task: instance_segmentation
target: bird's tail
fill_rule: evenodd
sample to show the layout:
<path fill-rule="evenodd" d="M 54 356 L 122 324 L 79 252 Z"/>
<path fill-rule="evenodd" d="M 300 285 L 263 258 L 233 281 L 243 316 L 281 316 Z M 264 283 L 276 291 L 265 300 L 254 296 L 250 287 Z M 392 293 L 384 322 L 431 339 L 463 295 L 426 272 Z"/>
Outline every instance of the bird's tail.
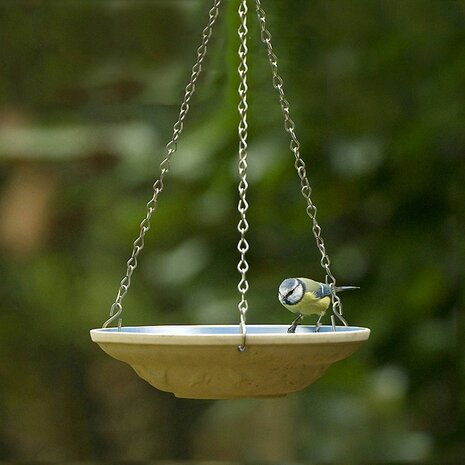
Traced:
<path fill-rule="evenodd" d="M 360 287 L 356 286 L 336 286 L 335 289 L 336 292 L 339 292 L 349 290 L 353 290 L 360 289 Z"/>

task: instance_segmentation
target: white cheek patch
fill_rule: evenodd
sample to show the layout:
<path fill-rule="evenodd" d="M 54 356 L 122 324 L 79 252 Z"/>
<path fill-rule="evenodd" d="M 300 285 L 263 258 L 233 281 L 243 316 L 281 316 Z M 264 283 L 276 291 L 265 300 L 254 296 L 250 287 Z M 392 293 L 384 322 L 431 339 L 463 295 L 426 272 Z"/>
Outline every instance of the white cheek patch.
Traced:
<path fill-rule="evenodd" d="M 302 287 L 303 286 L 297 286 L 287 298 L 288 303 L 293 304 L 295 304 L 302 300 L 304 293 Z"/>

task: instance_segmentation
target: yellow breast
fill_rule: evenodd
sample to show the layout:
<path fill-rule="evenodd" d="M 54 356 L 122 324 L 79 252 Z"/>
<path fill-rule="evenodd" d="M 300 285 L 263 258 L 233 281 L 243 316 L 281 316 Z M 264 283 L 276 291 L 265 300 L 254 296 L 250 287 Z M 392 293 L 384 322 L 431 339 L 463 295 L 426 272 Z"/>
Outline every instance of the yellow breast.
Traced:
<path fill-rule="evenodd" d="M 286 306 L 290 311 L 297 314 L 300 313 L 304 315 L 318 314 L 319 315 L 325 312 L 329 306 L 331 301 L 329 297 L 325 297 L 321 299 L 316 299 L 312 292 L 307 292 L 304 296 L 302 300 L 297 304 L 290 306 Z"/>

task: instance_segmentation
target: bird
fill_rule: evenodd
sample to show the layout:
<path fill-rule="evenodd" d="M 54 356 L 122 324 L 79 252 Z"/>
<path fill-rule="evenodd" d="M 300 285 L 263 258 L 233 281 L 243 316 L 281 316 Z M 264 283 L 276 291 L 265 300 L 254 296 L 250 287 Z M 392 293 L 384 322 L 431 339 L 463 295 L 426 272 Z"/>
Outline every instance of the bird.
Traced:
<path fill-rule="evenodd" d="M 283 306 L 292 312 L 298 315 L 291 325 L 288 329 L 288 333 L 294 333 L 298 324 L 299 324 L 304 316 L 315 314 L 320 316 L 315 329 L 317 332 L 319 329 L 319 323 L 321 318 L 325 313 L 331 302 L 331 296 L 332 294 L 330 285 L 322 283 L 306 278 L 287 278 L 280 283 L 278 294 L 278 299 Z M 359 289 L 357 286 L 337 286 L 334 288 L 335 292 Z"/>

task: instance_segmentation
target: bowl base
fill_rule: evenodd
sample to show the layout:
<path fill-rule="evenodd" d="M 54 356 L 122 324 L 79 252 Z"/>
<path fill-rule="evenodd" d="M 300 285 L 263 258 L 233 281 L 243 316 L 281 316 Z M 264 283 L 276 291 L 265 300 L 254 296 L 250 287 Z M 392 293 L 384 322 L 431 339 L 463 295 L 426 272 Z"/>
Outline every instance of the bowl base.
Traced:
<path fill-rule="evenodd" d="M 229 400 L 262 399 L 270 399 L 283 398 L 287 396 L 287 393 L 274 394 L 266 395 L 227 395 L 229 396 L 223 395 L 218 396 L 212 395 L 207 395 L 203 396 L 199 395 L 195 395 L 188 393 L 173 393 L 176 398 L 188 399 L 203 400 Z"/>

